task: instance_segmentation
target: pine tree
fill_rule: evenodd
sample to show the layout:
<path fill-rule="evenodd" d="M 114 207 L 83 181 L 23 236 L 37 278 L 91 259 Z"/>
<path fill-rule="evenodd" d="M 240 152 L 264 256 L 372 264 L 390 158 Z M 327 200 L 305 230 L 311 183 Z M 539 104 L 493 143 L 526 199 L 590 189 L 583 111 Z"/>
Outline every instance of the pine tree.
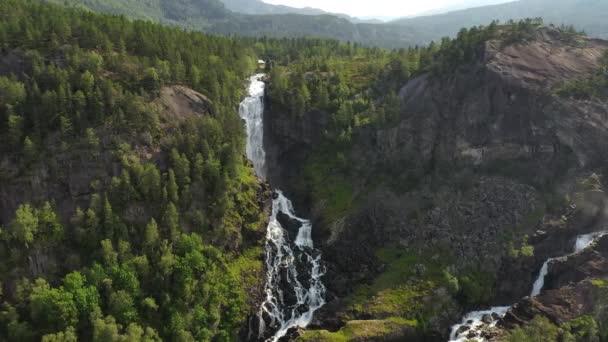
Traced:
<path fill-rule="evenodd" d="M 157 222 L 153 217 L 148 225 L 147 225 L 145 230 L 144 245 L 145 248 L 150 249 L 154 247 L 155 246 L 157 246 L 160 241 L 160 239 Z"/>
<path fill-rule="evenodd" d="M 174 171 L 171 168 L 168 173 L 168 178 L 166 188 L 167 186 L 167 194 L 169 202 L 178 203 L 179 199 L 178 192 L 178 188 Z"/>
<path fill-rule="evenodd" d="M 176 241 L 179 236 L 180 231 L 179 230 L 179 215 L 176 207 L 171 201 L 167 206 L 163 219 L 164 224 L 168 231 L 172 241 Z"/>

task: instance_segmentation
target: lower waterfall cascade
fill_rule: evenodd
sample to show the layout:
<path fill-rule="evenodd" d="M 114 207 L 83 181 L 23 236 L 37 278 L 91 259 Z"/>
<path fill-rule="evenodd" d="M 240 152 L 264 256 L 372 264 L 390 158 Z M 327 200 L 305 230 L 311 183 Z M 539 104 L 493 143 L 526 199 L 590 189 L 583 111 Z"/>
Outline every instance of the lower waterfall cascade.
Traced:
<path fill-rule="evenodd" d="M 506 314 L 512 306 L 505 306 L 501 307 L 493 307 L 488 310 L 469 312 L 462 318 L 461 323 L 453 325 L 451 330 L 450 337 L 448 342 L 457 342 L 474 341 L 481 342 L 486 340 L 481 336 L 481 332 L 485 329 L 494 327 Z M 573 253 L 557 258 L 549 258 L 542 266 L 537 278 L 534 283 L 530 296 L 533 297 L 537 296 L 541 293 L 544 286 L 544 280 L 549 271 L 549 266 L 553 261 L 580 253 L 601 237 L 608 234 L 606 231 L 601 231 L 577 236 L 574 246 Z M 476 336 L 471 338 L 472 334 Z"/>
<path fill-rule="evenodd" d="M 265 252 L 266 280 L 264 292 L 265 297 L 258 313 L 258 330 L 250 333 L 249 339 L 276 342 L 288 333 L 290 329 L 298 327 L 305 328 L 312 321 L 314 312 L 325 304 L 325 288 L 321 280 L 325 272 L 320 251 L 314 248 L 312 237 L 312 223 L 308 220 L 298 217 L 292 203 L 281 190 L 276 189 L 273 197 L 272 212 L 267 229 Z M 242 102 L 239 109 L 239 114 L 246 124 L 247 138 L 247 156 L 251 161 L 258 176 L 262 179 L 266 178 L 266 154 L 264 148 L 264 124 L 263 120 L 265 83 L 263 81 L 264 74 L 258 74 L 250 77 L 249 95 Z M 297 234 L 293 229 L 297 225 Z"/>

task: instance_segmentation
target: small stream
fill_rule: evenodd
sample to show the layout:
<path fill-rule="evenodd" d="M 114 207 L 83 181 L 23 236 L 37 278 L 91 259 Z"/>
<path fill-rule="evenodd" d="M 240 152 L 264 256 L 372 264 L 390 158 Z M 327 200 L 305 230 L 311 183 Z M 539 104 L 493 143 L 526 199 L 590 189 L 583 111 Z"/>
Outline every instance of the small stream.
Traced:
<path fill-rule="evenodd" d="M 502 307 L 494 307 L 487 310 L 470 312 L 463 317 L 460 323 L 452 326 L 449 342 L 455 342 L 476 341 L 481 342 L 486 340 L 479 335 L 485 329 L 495 327 L 499 320 L 503 318 L 512 306 L 504 306 Z M 543 265 L 533 285 L 530 296 L 534 297 L 539 295 L 544 287 L 545 278 L 548 273 L 550 265 L 553 261 L 580 253 L 601 237 L 608 234 L 608 232 L 595 232 L 578 236 L 573 249 L 573 253 L 557 258 L 549 258 Z"/>

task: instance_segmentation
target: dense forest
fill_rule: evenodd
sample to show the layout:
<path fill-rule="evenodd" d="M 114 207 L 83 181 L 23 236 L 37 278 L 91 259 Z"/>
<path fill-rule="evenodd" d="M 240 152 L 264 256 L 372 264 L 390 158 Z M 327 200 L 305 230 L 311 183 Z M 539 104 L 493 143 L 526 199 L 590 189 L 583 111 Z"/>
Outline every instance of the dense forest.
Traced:
<path fill-rule="evenodd" d="M 260 286 L 258 277 L 246 277 L 261 270 L 262 189 L 244 158 L 244 131 L 236 111 L 245 79 L 255 68 L 253 51 L 236 40 L 207 36 L 152 24 L 18 0 L 0 1 L 0 114 L 0 192 L 14 194 L 3 199 L 0 235 L 0 337 L 13 341 L 73 341 L 234 340 L 252 309 L 247 290 Z M 166 118 L 154 102 L 165 85 L 183 84 L 207 95 L 208 113 L 176 120 Z M 74 183 L 85 189 L 75 193 Z"/>

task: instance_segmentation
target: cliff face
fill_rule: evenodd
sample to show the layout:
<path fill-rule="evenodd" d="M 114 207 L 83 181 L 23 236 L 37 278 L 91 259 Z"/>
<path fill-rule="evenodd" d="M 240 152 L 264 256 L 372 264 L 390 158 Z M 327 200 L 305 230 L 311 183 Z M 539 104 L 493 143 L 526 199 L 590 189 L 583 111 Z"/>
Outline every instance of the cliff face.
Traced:
<path fill-rule="evenodd" d="M 354 133 L 354 142 L 348 158 L 352 171 L 348 180 L 357 199 L 348 212 L 337 218 L 323 215 L 323 203 L 309 203 L 316 220 L 315 233 L 329 268 L 325 281 L 335 299 L 318 318 L 336 328 L 351 318 L 364 319 L 389 317 L 391 310 L 362 312 L 354 303 L 364 284 L 373 287 L 395 275 L 391 268 L 396 261 L 387 261 L 381 254 L 388 247 L 420 256 L 411 266 L 427 269 L 404 277 L 401 285 L 432 278 L 431 264 L 435 262 L 460 280 L 460 292 L 447 301 L 442 313 L 431 313 L 428 322 L 429 337 L 445 338 L 450 322 L 454 323 L 467 305 L 509 304 L 527 295 L 542 263 L 549 257 L 566 254 L 576 233 L 596 230 L 604 215 L 602 210 L 585 211 L 594 206 L 604 207 L 595 199 L 577 207 L 563 198 L 577 191 L 581 179 L 603 167 L 608 155 L 608 103 L 602 100 L 580 100 L 556 96 L 553 90 L 565 82 L 590 76 L 599 69 L 598 60 L 608 46 L 608 42 L 584 38 L 570 38 L 551 28 L 541 28 L 526 42 L 513 44 L 497 40 L 484 42 L 482 59 L 445 75 L 422 74 L 406 83 L 400 91 L 403 107 L 399 122 L 389 128 L 364 128 Z M 270 103 L 268 110 L 268 135 L 276 149 L 273 153 L 279 174 L 274 175 L 285 188 L 295 191 L 305 163 L 327 122 L 327 114 L 316 112 L 305 120 L 283 118 Z M 474 278 L 482 293 L 478 298 L 462 300 L 464 279 Z M 308 196 L 301 192 L 297 195 L 306 204 Z M 443 280 L 437 280 L 438 288 L 447 287 Z M 520 252 L 531 246 L 533 252 Z"/>
<path fill-rule="evenodd" d="M 549 318 L 554 324 L 563 324 L 585 315 L 593 317 L 599 322 L 606 322 L 608 315 L 606 308 L 608 304 L 608 288 L 605 280 L 608 275 L 608 237 L 605 236 L 579 254 L 555 260 L 550 266 L 546 281 L 545 291 L 536 298 L 524 298 L 514 305 L 501 322 L 502 326 L 508 328 L 524 324 L 539 315 Z"/>
<path fill-rule="evenodd" d="M 592 167 L 606 158 L 606 148 L 597 142 L 604 140 L 607 130 L 606 117 L 608 113 L 605 103 L 594 101 L 574 101 L 570 99 L 562 99 L 552 95 L 551 90 L 565 81 L 588 76 L 599 69 L 598 61 L 607 45 L 603 40 L 565 40 L 556 30 L 542 29 L 536 33 L 535 39 L 527 43 L 503 46 L 503 41 L 487 41 L 484 47 L 484 59 L 477 64 L 458 71 L 451 77 L 438 79 L 428 75 L 419 76 L 406 84 L 401 91 L 407 113 L 398 127 L 379 135 L 379 144 L 386 157 L 393 157 L 402 153 L 404 147 L 414 149 L 418 156 L 429 163 L 433 163 L 463 159 L 476 165 L 482 165 L 501 160 L 524 160 L 544 165 L 566 158 L 571 152 L 579 167 Z"/>

